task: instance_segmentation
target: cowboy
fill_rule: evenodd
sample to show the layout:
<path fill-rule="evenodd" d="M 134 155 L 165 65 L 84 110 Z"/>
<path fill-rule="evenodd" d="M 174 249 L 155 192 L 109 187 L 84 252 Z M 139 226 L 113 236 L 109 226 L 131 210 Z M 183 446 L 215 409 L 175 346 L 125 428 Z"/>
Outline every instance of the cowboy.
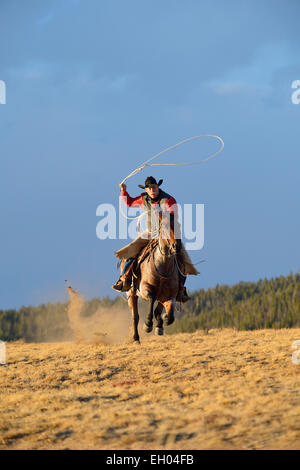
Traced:
<path fill-rule="evenodd" d="M 112 288 L 118 291 L 127 291 L 131 288 L 132 280 L 132 272 L 134 261 L 143 248 L 148 244 L 150 238 L 158 238 L 159 225 L 158 210 L 164 210 L 169 212 L 171 223 L 173 220 L 173 226 L 178 227 L 177 212 L 177 204 L 175 198 L 159 188 L 163 181 L 162 179 L 157 183 L 154 177 L 150 176 L 145 179 L 145 185 L 137 185 L 146 191 L 133 199 L 126 190 L 127 185 L 120 183 L 121 196 L 125 204 L 129 207 L 137 207 L 142 208 L 146 211 L 147 217 L 147 230 L 143 232 L 132 242 L 128 245 L 115 252 L 116 256 L 123 261 L 123 267 L 119 278 Z M 189 298 L 185 287 L 186 275 L 191 274 L 195 275 L 199 273 L 193 265 L 182 243 L 181 243 L 179 252 L 177 256 L 183 267 L 185 275 L 180 274 L 180 280 L 179 291 L 176 300 L 182 302 L 186 302 Z"/>

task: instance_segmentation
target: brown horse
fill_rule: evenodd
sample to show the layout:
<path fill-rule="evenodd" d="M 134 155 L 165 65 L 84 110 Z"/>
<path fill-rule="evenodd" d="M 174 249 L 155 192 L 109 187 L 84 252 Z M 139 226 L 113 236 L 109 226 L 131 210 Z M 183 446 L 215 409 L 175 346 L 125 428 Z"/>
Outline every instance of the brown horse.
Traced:
<path fill-rule="evenodd" d="M 156 320 L 155 335 L 161 335 L 164 333 L 163 324 L 164 319 L 167 326 L 172 324 L 174 321 L 175 302 L 179 287 L 179 277 L 178 264 L 176 256 L 180 249 L 181 245 L 181 239 L 176 239 L 174 232 L 174 218 L 167 213 L 163 214 L 159 212 L 159 237 L 155 247 L 140 265 L 140 274 L 135 280 L 133 287 L 127 292 L 128 300 L 128 304 L 131 310 L 133 319 L 133 331 L 134 329 L 133 341 L 140 343 L 138 331 L 139 316 L 138 311 L 138 297 L 150 302 L 150 309 L 144 324 L 144 330 L 149 333 L 153 330 L 153 313 Z M 157 305 L 154 311 L 154 304 L 157 300 Z M 164 308 L 166 313 L 161 317 Z"/>

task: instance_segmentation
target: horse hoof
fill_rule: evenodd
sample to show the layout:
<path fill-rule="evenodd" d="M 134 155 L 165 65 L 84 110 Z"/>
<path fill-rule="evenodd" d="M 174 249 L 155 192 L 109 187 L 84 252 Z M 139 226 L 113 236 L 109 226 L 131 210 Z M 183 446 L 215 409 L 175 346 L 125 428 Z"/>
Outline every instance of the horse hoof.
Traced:
<path fill-rule="evenodd" d="M 156 327 L 155 330 L 155 335 L 160 336 L 162 336 L 164 333 L 164 329 L 162 328 Z"/>
<path fill-rule="evenodd" d="M 145 323 L 144 322 L 143 329 L 146 333 L 150 333 L 153 329 L 153 325 L 148 325 Z"/>
<path fill-rule="evenodd" d="M 163 320 L 166 322 L 166 326 L 168 326 L 172 324 L 172 322 L 173 324 L 175 319 L 174 315 L 168 316 L 168 315 L 166 312 L 163 316 Z"/>
<path fill-rule="evenodd" d="M 136 345 L 140 345 L 140 341 L 141 340 L 137 339 L 132 342 Z"/>

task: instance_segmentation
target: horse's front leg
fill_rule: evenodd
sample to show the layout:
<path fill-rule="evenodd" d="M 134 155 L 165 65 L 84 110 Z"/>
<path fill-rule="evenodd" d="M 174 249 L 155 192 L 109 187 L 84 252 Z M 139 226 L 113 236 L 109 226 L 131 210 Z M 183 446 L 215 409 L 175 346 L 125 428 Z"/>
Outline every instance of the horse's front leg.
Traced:
<path fill-rule="evenodd" d="M 132 313 L 133 323 L 133 341 L 139 343 L 140 343 L 140 340 L 138 332 L 139 315 L 138 312 L 138 298 L 136 294 L 133 290 L 130 290 L 127 295 L 128 295 L 128 304 L 130 309 Z"/>
<path fill-rule="evenodd" d="M 150 302 L 150 309 L 144 324 L 143 330 L 147 332 L 145 333 L 151 333 L 151 332 L 153 329 L 153 312 L 155 300 L 155 296 L 153 293 Z"/>
<path fill-rule="evenodd" d="M 157 335 L 159 336 L 164 334 L 163 324 L 163 320 L 162 319 L 161 314 L 163 310 L 163 305 L 160 303 L 159 302 L 155 309 L 154 314 L 156 320 L 155 335 Z"/>
<path fill-rule="evenodd" d="M 175 298 L 173 298 L 165 302 L 164 303 L 164 307 L 166 312 L 163 316 L 163 320 L 165 320 L 167 326 L 171 325 L 174 322 L 175 318 L 174 314 L 175 310 L 175 302 L 176 302 Z"/>
<path fill-rule="evenodd" d="M 143 328 L 145 332 L 149 333 L 152 331 L 153 327 L 153 312 L 155 300 L 155 295 L 153 294 L 151 298 L 150 305 L 150 309 L 144 324 Z"/>

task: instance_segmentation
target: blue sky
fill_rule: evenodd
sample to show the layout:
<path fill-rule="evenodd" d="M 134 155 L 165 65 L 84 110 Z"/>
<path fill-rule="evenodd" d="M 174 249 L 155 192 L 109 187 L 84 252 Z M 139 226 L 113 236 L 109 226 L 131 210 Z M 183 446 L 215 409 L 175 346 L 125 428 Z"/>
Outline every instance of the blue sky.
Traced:
<path fill-rule="evenodd" d="M 207 1 L 75 0 L 2 0 L 0 4 L 0 79 L 6 82 L 7 102 L 0 106 L 0 202 L 1 220 L 0 243 L 0 310 L 66 299 L 64 280 L 68 280 L 89 298 L 118 295 L 110 288 L 118 275 L 114 252 L 125 243 L 121 240 L 100 241 L 96 236 L 96 207 L 102 202 L 118 204 L 118 183 L 141 163 L 164 148 L 190 136 L 208 133 L 221 135 L 225 142 L 225 150 L 218 158 L 197 167 L 156 167 L 145 170 L 128 181 L 128 190 L 132 196 L 140 194 L 138 186 L 149 174 L 164 179 L 163 189 L 171 194 L 181 203 L 205 203 L 205 244 L 201 252 L 190 252 L 193 261 L 206 260 L 200 267 L 200 276 L 188 278 L 187 287 L 191 289 L 267 278 L 299 271 L 299 204 L 300 168 L 299 137 L 300 105 L 291 104 L 292 82 L 300 78 L 299 2 L 245 0 Z M 161 161 L 191 161 L 204 157 L 216 148 L 215 143 L 195 141 L 165 155 Z"/>

